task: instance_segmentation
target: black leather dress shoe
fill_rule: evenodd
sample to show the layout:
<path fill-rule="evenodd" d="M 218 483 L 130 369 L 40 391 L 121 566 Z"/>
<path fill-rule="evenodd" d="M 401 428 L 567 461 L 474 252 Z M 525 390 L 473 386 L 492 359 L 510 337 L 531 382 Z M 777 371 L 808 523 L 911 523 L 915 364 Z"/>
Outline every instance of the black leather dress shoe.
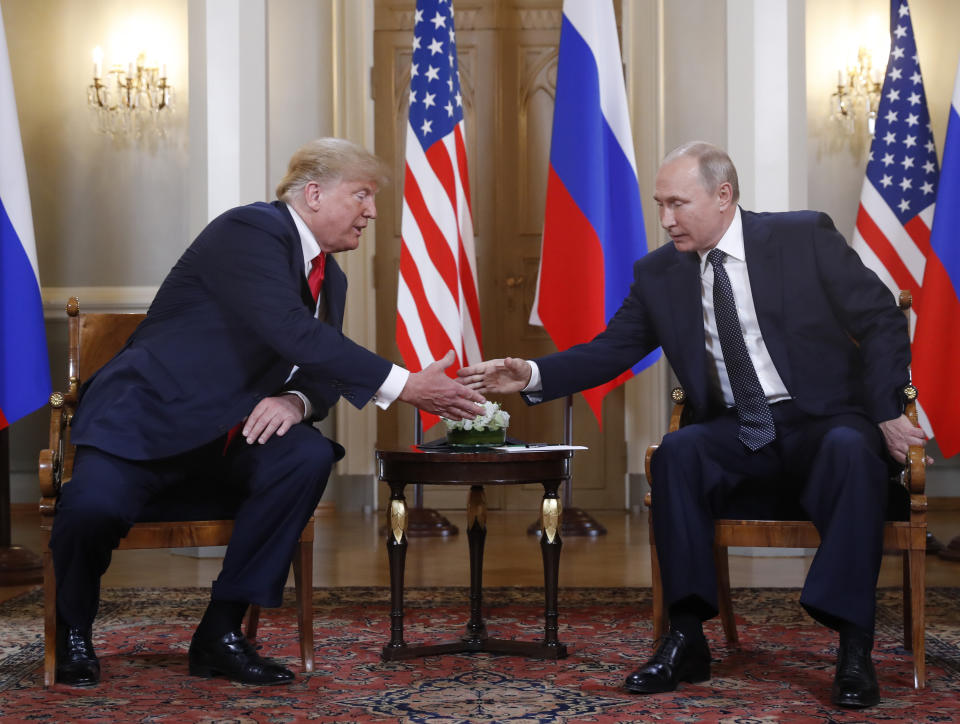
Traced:
<path fill-rule="evenodd" d="M 864 708 L 876 705 L 880 700 L 879 691 L 876 674 L 871 657 L 871 645 L 869 641 L 856 638 L 845 640 L 841 637 L 836 672 L 831 694 L 831 700 L 834 705 L 851 708 Z"/>
<path fill-rule="evenodd" d="M 657 650 L 650 660 L 627 677 L 623 688 L 632 693 L 648 694 L 674 691 L 680 681 L 695 683 L 710 679 L 710 653 L 705 639 L 690 640 L 676 629 L 672 629 L 661 640 Z"/>
<path fill-rule="evenodd" d="M 92 645 L 90 628 L 68 627 L 60 624 L 57 631 L 56 666 L 56 681 L 65 685 L 79 687 L 87 687 L 97 685 L 100 680 L 100 666 Z"/>
<path fill-rule="evenodd" d="M 253 647 L 239 631 L 232 631 L 215 640 L 205 641 L 194 635 L 189 651 L 189 673 L 194 676 L 209 677 L 221 675 L 239 683 L 265 685 L 290 683 L 294 678 L 294 673 L 274 662 L 259 656 Z"/>

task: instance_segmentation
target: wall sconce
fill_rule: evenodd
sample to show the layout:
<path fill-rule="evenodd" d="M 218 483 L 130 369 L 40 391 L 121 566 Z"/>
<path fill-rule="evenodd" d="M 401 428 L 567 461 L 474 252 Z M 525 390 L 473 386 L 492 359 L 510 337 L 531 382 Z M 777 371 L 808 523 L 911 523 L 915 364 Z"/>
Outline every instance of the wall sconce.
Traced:
<path fill-rule="evenodd" d="M 126 65 L 114 64 L 103 75 L 103 51 L 98 47 L 93 50 L 93 82 L 88 88 L 87 98 L 88 106 L 95 117 L 96 130 L 116 138 L 123 137 L 139 138 L 151 134 L 164 136 L 164 127 L 173 112 L 173 87 L 168 83 L 166 63 L 147 66 L 144 52 L 139 54 L 135 62 L 130 62 Z"/>
<path fill-rule="evenodd" d="M 836 122 L 849 134 L 854 133 L 857 119 L 864 118 L 870 137 L 874 132 L 877 108 L 881 97 L 882 85 L 882 69 L 874 68 L 870 52 L 864 47 L 860 47 L 858 53 L 856 62 L 843 69 L 837 71 L 837 89 L 831 96 L 831 118 Z"/>

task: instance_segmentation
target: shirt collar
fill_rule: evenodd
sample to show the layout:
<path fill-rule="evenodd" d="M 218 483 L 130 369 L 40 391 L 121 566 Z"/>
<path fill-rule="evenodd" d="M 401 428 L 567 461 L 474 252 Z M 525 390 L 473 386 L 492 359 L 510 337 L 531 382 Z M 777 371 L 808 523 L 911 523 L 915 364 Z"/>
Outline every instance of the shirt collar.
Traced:
<path fill-rule="evenodd" d="M 737 206 L 733 220 L 715 247 L 724 252 L 728 256 L 741 261 L 745 261 L 745 249 L 740 208 Z M 708 265 L 707 256 L 710 250 L 698 252 L 700 260 L 700 274 L 704 274 Z"/>
<path fill-rule="evenodd" d="M 294 207 L 287 203 L 286 205 L 292 217 L 299 234 L 300 238 L 304 262 L 304 270 L 307 275 L 311 267 L 312 260 L 321 253 L 321 249 L 313 234 Z"/>

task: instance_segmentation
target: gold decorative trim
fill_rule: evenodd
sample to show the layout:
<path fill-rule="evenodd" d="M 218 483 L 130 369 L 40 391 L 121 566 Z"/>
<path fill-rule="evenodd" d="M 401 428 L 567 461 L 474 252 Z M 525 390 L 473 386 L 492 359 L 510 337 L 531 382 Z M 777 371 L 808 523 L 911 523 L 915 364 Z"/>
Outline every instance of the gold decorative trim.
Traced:
<path fill-rule="evenodd" d="M 469 491 L 468 495 L 467 510 L 467 528 L 471 529 L 477 522 L 482 529 L 486 529 L 487 511 L 487 506 L 484 487 L 480 486 L 472 486 Z"/>
<path fill-rule="evenodd" d="M 404 537 L 408 522 L 408 516 L 405 500 L 391 500 L 388 515 L 388 523 L 392 536 L 397 543 L 401 543 Z"/>
<path fill-rule="evenodd" d="M 562 505 L 559 498 L 543 498 L 541 508 L 541 526 L 543 533 L 549 543 L 553 543 L 559 534 L 562 512 Z"/>

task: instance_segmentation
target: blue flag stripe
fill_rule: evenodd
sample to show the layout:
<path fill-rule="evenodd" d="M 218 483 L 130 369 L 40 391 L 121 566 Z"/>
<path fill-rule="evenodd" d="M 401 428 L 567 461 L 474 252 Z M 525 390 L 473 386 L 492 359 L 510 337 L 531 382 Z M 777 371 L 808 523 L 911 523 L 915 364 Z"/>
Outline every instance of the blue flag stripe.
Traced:
<path fill-rule="evenodd" d="M 29 259 L 14 229 L 0 198 L 0 285 L 2 289 L 0 300 L 0 409 L 11 423 L 45 404 L 50 388 L 50 379 L 40 289 Z"/>
<path fill-rule="evenodd" d="M 939 177 L 938 200 L 934 217 L 931 239 L 931 246 L 950 278 L 956 295 L 960 299 L 960 117 L 956 106 L 951 106 L 941 167 L 943 171 Z"/>

